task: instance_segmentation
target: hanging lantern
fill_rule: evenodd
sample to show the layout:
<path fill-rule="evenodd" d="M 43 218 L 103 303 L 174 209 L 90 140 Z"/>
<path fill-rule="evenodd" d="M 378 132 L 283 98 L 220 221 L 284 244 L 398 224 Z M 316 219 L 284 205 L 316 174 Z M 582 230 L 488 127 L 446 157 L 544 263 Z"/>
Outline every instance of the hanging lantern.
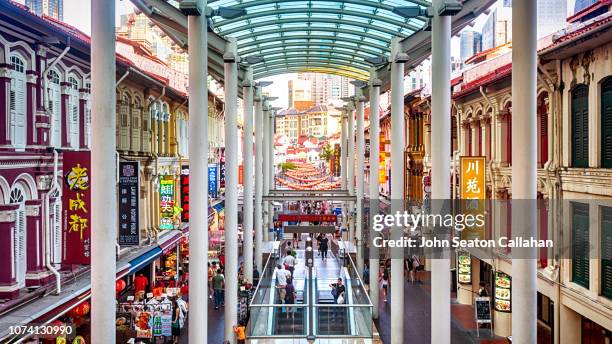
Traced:
<path fill-rule="evenodd" d="M 84 316 L 88 314 L 90 310 L 90 306 L 89 302 L 85 301 L 77 306 L 70 310 L 69 315 L 73 317 L 80 317 Z"/>
<path fill-rule="evenodd" d="M 116 293 L 118 293 L 125 289 L 126 285 L 126 284 L 125 280 L 121 279 L 120 279 L 116 281 Z"/>

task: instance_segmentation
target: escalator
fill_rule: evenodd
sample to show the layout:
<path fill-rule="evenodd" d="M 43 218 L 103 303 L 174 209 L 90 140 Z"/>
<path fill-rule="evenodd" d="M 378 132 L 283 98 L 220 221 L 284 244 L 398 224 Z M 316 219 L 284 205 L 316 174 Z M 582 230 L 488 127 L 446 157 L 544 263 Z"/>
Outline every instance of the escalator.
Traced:
<path fill-rule="evenodd" d="M 303 291 L 296 288 L 297 297 L 296 298 L 296 303 L 290 308 L 290 312 L 287 312 L 287 307 L 280 307 L 274 308 L 274 315 L 273 330 L 275 335 L 284 335 L 301 336 L 305 334 L 306 330 L 305 326 L 306 322 L 306 308 L 304 307 L 304 295 Z M 276 303 L 280 304 L 280 300 L 278 300 L 278 294 L 275 298 L 277 299 Z"/>
<path fill-rule="evenodd" d="M 342 307 L 334 306 L 334 299 L 331 293 L 331 290 L 319 290 L 317 294 L 317 298 L 319 306 L 317 308 L 317 333 L 320 335 L 330 336 L 337 335 L 346 335 L 349 333 L 348 328 L 348 308 Z"/>

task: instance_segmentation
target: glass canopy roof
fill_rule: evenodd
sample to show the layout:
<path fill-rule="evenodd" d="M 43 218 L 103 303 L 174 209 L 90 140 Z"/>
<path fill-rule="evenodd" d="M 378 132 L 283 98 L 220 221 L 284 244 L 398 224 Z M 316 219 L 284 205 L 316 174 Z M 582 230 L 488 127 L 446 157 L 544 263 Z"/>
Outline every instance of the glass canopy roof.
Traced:
<path fill-rule="evenodd" d="M 243 57 L 254 55 L 263 57 L 265 61 L 252 66 L 255 79 L 277 74 L 292 72 L 318 72 L 343 75 L 356 79 L 367 80 L 370 66 L 363 58 L 389 54 L 391 37 L 406 37 L 421 29 L 427 20 L 421 17 L 406 19 L 392 12 L 393 7 L 418 5 L 424 8 L 430 5 L 431 0 L 354 0 L 336 1 L 256 0 L 208 0 L 209 7 L 216 8 L 221 6 L 247 9 L 245 15 L 235 19 L 212 18 L 214 31 L 224 37 L 237 37 L 239 55 Z"/>

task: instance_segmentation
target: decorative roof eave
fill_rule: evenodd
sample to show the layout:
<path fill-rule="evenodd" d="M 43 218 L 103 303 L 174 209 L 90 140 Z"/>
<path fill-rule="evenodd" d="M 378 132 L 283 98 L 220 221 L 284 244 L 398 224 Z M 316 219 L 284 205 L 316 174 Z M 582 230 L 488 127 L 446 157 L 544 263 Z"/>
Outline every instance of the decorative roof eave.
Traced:
<path fill-rule="evenodd" d="M 512 72 L 512 65 L 513 64 L 509 63 L 494 70 L 480 78 L 468 83 L 463 86 L 461 90 L 452 94 L 452 99 L 458 99 L 479 90 L 480 86 L 486 86 L 510 76 Z"/>

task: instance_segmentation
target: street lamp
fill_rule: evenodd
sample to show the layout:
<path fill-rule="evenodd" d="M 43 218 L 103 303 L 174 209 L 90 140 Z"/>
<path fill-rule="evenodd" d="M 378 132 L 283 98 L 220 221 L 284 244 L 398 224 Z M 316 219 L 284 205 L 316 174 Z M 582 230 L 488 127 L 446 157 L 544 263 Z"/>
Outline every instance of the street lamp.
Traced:
<path fill-rule="evenodd" d="M 359 80 L 353 80 L 349 82 L 356 87 L 361 88 L 363 88 L 367 86 L 367 83 L 365 81 Z"/>
<path fill-rule="evenodd" d="M 251 55 L 249 56 L 243 57 L 240 62 L 243 63 L 250 65 L 252 65 L 263 62 L 264 60 L 265 59 L 261 56 L 257 55 Z"/>
<path fill-rule="evenodd" d="M 365 57 L 365 61 L 370 64 L 374 66 L 379 66 L 388 63 L 388 59 L 386 56 L 382 55 L 378 56 L 370 57 Z"/>

